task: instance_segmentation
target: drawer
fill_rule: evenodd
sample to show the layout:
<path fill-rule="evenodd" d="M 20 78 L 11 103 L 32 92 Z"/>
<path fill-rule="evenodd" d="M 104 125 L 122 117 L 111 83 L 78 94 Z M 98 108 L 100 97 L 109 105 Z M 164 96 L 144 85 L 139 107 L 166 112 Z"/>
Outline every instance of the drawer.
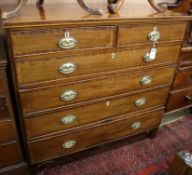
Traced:
<path fill-rule="evenodd" d="M 50 52 L 71 50 L 81 50 L 86 52 L 87 48 L 88 49 L 111 48 L 114 47 L 115 39 L 115 35 L 116 27 L 112 27 L 108 26 L 110 27 L 98 27 L 66 28 L 62 28 L 42 30 L 38 29 L 21 31 L 15 31 L 11 32 L 11 38 L 14 55 L 19 55 L 32 54 Z M 62 49 L 59 45 L 59 43 L 62 44 Z M 35 43 L 36 44 L 31 44 L 31 43 Z M 29 43 L 26 42 L 28 41 Z"/>
<path fill-rule="evenodd" d="M 9 114 L 7 102 L 6 98 L 0 98 L 0 120 L 7 118 L 9 118 Z"/>
<path fill-rule="evenodd" d="M 0 68 L 0 95 L 5 95 L 6 94 L 6 90 L 5 77 L 5 70 L 1 70 Z"/>
<path fill-rule="evenodd" d="M 120 26 L 119 29 L 118 42 L 118 46 L 128 45 L 144 43 L 152 43 L 148 38 L 149 33 L 153 31 L 155 26 L 156 28 L 157 26 L 157 30 L 160 34 L 160 38 L 159 41 L 161 42 L 165 41 L 182 40 L 183 40 L 184 35 L 186 26 L 186 24 L 181 23 L 169 24 L 171 23 L 167 24 L 135 24 L 124 26 Z"/>
<path fill-rule="evenodd" d="M 29 149 L 31 157 L 31 162 L 35 162 L 49 159 L 58 157 L 82 150 L 86 149 L 86 148 L 90 147 L 104 143 L 122 138 L 131 135 L 157 127 L 160 123 L 162 117 L 163 111 L 159 110 L 148 113 L 144 113 L 144 112 L 140 115 L 127 116 L 118 120 L 114 120 L 107 124 L 102 124 L 89 129 L 85 129 L 77 132 L 65 135 L 57 136 L 50 138 L 45 138 L 40 141 L 34 141 L 29 143 Z"/>
<path fill-rule="evenodd" d="M 159 45 L 156 59 L 148 62 L 143 59 L 145 55 L 150 52 L 151 48 L 150 46 L 145 46 L 139 47 L 118 51 L 115 53 L 109 52 L 111 53 L 100 53 L 92 55 L 88 55 L 66 56 L 62 53 L 58 53 L 43 55 L 39 55 L 20 58 L 22 59 L 16 63 L 17 78 L 20 85 L 30 84 L 47 81 L 63 79 L 69 81 L 74 78 L 79 78 L 79 76 L 94 74 L 96 77 L 98 73 L 117 70 L 122 69 L 137 68 L 145 66 L 169 63 L 175 63 L 177 59 L 178 52 L 180 47 L 180 43 L 175 44 L 169 44 Z"/>
<path fill-rule="evenodd" d="M 0 121 L 0 143 L 4 142 L 8 142 L 13 140 L 14 139 L 15 139 L 13 130 L 12 121 Z"/>
<path fill-rule="evenodd" d="M 181 64 L 182 67 L 192 66 L 192 52 L 184 52 L 186 53 L 182 53 L 181 58 L 182 61 Z"/>
<path fill-rule="evenodd" d="M 175 92 L 170 94 L 167 105 L 167 109 L 165 110 L 170 111 L 186 107 L 192 106 L 192 88 L 190 89 L 184 90 Z"/>
<path fill-rule="evenodd" d="M 150 107 L 161 105 L 163 106 L 167 97 L 168 92 L 169 88 L 164 88 L 129 96 L 124 96 L 119 98 L 106 101 L 94 104 L 91 104 L 84 106 L 72 109 L 49 113 L 50 114 L 41 115 L 34 117 L 30 117 L 25 119 L 25 125 L 27 133 L 27 137 L 29 138 L 46 134 L 76 127 L 93 122 L 103 120 L 107 118 L 112 117 L 126 113 L 144 109 Z M 50 127 L 49 123 L 52 123 L 51 127 Z"/>
<path fill-rule="evenodd" d="M 179 89 L 183 88 L 192 87 L 192 68 L 184 68 L 186 69 L 181 69 L 177 74 L 173 85 L 173 89 Z"/>
<path fill-rule="evenodd" d="M 172 80 L 175 68 L 173 67 L 167 67 L 165 68 L 157 69 L 132 73 L 127 72 L 122 74 L 106 76 L 74 83 L 72 84 L 67 84 L 55 85 L 39 88 L 28 90 L 23 90 L 20 94 L 21 101 L 24 113 L 35 112 L 52 108 L 60 107 L 72 104 L 83 101 L 91 100 L 103 97 L 107 97 L 113 95 L 129 92 L 134 90 L 138 90 L 152 87 L 163 84 L 170 83 L 172 82 Z"/>
<path fill-rule="evenodd" d="M 6 145 L 4 146 L 0 146 L 0 167 L 11 165 L 15 164 L 19 162 L 21 160 L 19 151 L 17 146 L 14 142 L 13 144 Z"/>

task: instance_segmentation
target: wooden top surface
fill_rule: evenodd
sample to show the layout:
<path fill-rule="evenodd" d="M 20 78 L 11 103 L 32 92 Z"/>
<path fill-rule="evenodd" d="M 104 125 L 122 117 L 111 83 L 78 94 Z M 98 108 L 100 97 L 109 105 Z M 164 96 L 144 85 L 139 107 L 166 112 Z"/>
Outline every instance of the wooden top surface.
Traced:
<path fill-rule="evenodd" d="M 81 8 L 76 1 L 66 2 L 65 0 L 57 2 L 58 1 L 50 2 L 49 0 L 45 0 L 43 7 L 41 10 L 37 8 L 35 4 L 35 0 L 33 2 L 29 2 L 24 6 L 19 14 L 15 17 L 4 21 L 4 27 L 9 27 L 26 26 L 48 24 L 68 24 L 76 22 L 96 23 L 99 22 L 106 22 L 106 24 L 112 21 L 117 21 L 115 22 L 127 20 L 133 21 L 131 20 L 149 20 L 153 19 L 157 20 L 166 19 L 186 20 L 190 20 L 192 18 L 184 14 L 172 12 L 173 11 L 168 11 L 164 13 L 157 13 L 149 4 L 147 0 L 134 0 L 136 1 L 129 0 L 125 1 L 124 5 L 123 5 L 118 14 L 114 14 L 114 15 L 107 13 L 107 0 L 103 0 L 103 2 L 95 3 L 95 1 L 88 4 L 92 7 L 98 7 L 105 12 L 103 16 L 95 15 L 90 15 Z"/>

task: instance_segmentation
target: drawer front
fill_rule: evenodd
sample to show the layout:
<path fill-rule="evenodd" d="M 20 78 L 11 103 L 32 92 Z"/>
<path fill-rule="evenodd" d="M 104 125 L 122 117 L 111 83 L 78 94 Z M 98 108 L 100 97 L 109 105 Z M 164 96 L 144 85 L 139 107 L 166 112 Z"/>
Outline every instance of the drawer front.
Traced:
<path fill-rule="evenodd" d="M 129 96 L 125 96 L 117 99 L 114 99 L 102 102 L 103 103 L 92 104 L 68 110 L 65 110 L 48 114 L 35 117 L 27 118 L 25 120 L 26 129 L 28 138 L 39 136 L 50 133 L 79 126 L 93 122 L 99 121 L 111 117 L 134 111 L 141 110 L 146 108 L 155 106 L 160 105 L 164 105 L 168 92 L 169 88 L 164 88 L 162 89 L 154 90 L 150 92 L 147 92 Z M 52 123 L 52 126 L 50 127 L 49 123 Z"/>
<path fill-rule="evenodd" d="M 124 26 L 120 26 L 119 28 L 118 45 L 119 46 L 134 44 L 147 43 L 151 43 L 151 42 L 148 38 L 149 33 L 153 31 L 155 26 L 156 28 L 157 26 L 157 30 L 160 34 L 160 38 L 158 41 L 162 42 L 164 41 L 183 40 L 184 35 L 186 26 L 186 24 L 180 24 L 178 23 L 172 24 L 168 23 L 170 24 L 137 24 L 139 25 L 136 24 Z"/>
<path fill-rule="evenodd" d="M 20 55 L 40 53 L 59 51 L 74 50 L 80 50 L 91 49 L 108 48 L 112 48 L 114 45 L 115 37 L 114 37 L 116 29 L 115 27 L 94 27 L 92 28 L 61 28 L 55 29 L 39 30 L 33 29 L 35 30 L 21 31 L 16 31 L 11 33 L 11 38 L 13 49 L 14 55 Z M 36 44 L 31 44 L 31 43 L 35 43 Z M 61 45 L 63 46 L 58 46 Z M 62 48 L 65 47 L 67 48 Z"/>
<path fill-rule="evenodd" d="M 185 107 L 187 107 L 192 106 L 192 89 L 187 89 L 189 90 L 184 90 L 170 94 L 168 101 L 167 107 L 167 111 L 170 111 L 178 109 Z"/>
<path fill-rule="evenodd" d="M 1 70 L 0 68 L 0 95 L 5 95 L 6 94 L 6 90 L 5 77 L 5 70 Z"/>
<path fill-rule="evenodd" d="M 151 87 L 167 83 L 171 83 L 173 76 L 175 68 L 173 66 L 168 68 L 154 69 L 154 70 L 138 72 L 133 74 L 127 73 L 112 76 L 112 75 L 95 79 L 80 82 L 68 85 L 60 85 L 37 89 L 33 89 L 29 91 L 25 91 L 20 94 L 21 101 L 23 108 L 24 113 L 43 110 L 51 108 L 59 107 L 72 104 L 83 101 L 90 100 L 98 98 L 105 97 L 112 95 L 115 95 L 128 92 L 130 91 L 142 89 Z"/>
<path fill-rule="evenodd" d="M 18 163 L 21 160 L 18 148 L 16 144 L 11 144 L 4 146 L 0 146 L 0 167 L 6 166 Z"/>
<path fill-rule="evenodd" d="M 7 103 L 6 98 L 0 98 L 0 120 L 7 118 L 9 118 L 9 114 L 8 107 Z"/>
<path fill-rule="evenodd" d="M 1 121 L 0 124 L 0 143 L 4 142 L 8 142 L 14 139 L 14 134 L 13 130 L 12 121 Z"/>
<path fill-rule="evenodd" d="M 79 151 L 87 148 L 93 146 L 106 142 L 114 140 L 138 133 L 158 126 L 161 120 L 163 112 L 162 110 L 149 113 L 144 113 L 140 115 L 128 116 L 125 118 L 112 122 L 108 124 L 104 124 L 90 129 L 86 129 L 75 133 L 52 138 L 50 139 L 34 142 L 29 144 L 29 149 L 31 156 L 31 161 L 34 162 L 57 157 Z"/>
<path fill-rule="evenodd" d="M 192 66 L 192 52 L 184 52 L 186 53 L 182 53 L 181 58 L 182 61 L 181 64 L 182 67 Z"/>
<path fill-rule="evenodd" d="M 192 69 L 184 69 L 186 70 L 182 70 L 177 73 L 174 83 L 173 88 L 176 89 L 191 87 L 192 87 Z"/>
<path fill-rule="evenodd" d="M 178 52 L 180 47 L 180 43 L 178 44 L 173 44 L 159 45 L 158 48 L 157 56 L 155 60 L 149 62 L 144 60 L 145 55 L 150 52 L 151 48 L 150 46 L 145 46 L 129 49 L 122 51 L 118 51 L 115 53 L 103 53 L 91 55 L 71 56 L 66 57 L 64 54 L 54 53 L 55 54 L 40 55 L 28 57 L 23 57 L 22 60 L 17 62 L 16 66 L 17 74 L 17 78 L 20 85 L 27 84 L 36 83 L 45 81 L 56 80 L 60 79 L 71 80 L 70 78 L 79 78 L 79 76 L 94 74 L 98 75 L 97 74 L 102 72 L 113 71 L 121 69 L 138 68 L 144 66 L 169 63 L 175 63 L 177 59 Z"/>

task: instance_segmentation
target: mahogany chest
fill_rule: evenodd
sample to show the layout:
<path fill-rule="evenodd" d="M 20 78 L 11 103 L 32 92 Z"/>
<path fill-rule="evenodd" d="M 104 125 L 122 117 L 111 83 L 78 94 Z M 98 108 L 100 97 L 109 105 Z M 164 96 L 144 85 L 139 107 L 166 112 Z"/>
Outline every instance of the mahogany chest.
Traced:
<path fill-rule="evenodd" d="M 27 175 L 26 163 L 24 163 L 20 145 L 20 142 L 18 136 L 18 131 L 16 127 L 15 117 L 16 117 L 13 111 L 12 102 L 10 95 L 9 85 L 7 71 L 7 58 L 5 50 L 4 38 L 0 35 L 0 174 L 3 175 L 7 175 L 20 174 Z"/>
<path fill-rule="evenodd" d="M 174 80 L 168 100 L 166 110 L 168 113 L 184 109 L 188 108 L 192 106 L 192 49 L 191 45 L 192 43 L 191 26 L 192 24 L 190 22 L 187 27 L 185 39 L 183 44 L 180 57 L 180 61 L 178 63 L 176 74 Z"/>
<path fill-rule="evenodd" d="M 145 132 L 149 133 L 157 130 L 162 119 L 167 98 L 173 79 L 180 52 L 181 45 L 183 41 L 187 22 L 190 18 L 186 16 L 178 16 L 171 13 L 164 16 L 159 15 L 152 17 L 154 12 L 146 1 L 141 1 L 141 7 L 132 2 L 125 4 L 118 15 L 88 16 L 75 4 L 57 4 L 51 5 L 45 3 L 44 10 L 37 11 L 33 4 L 29 4 L 24 7 L 19 16 L 13 19 L 4 21 L 4 26 L 9 47 L 9 53 L 16 97 L 22 123 L 23 137 L 29 162 L 33 164 L 72 154 L 86 149 Z"/>

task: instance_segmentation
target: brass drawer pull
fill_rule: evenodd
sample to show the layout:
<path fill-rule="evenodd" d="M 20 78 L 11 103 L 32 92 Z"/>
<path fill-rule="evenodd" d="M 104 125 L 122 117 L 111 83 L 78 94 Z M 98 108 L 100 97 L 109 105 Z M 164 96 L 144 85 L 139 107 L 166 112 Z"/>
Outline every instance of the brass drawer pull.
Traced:
<path fill-rule="evenodd" d="M 141 128 L 142 123 L 140 122 L 136 122 L 132 124 L 131 128 L 135 130 Z"/>
<path fill-rule="evenodd" d="M 188 95 L 184 97 L 187 99 L 187 100 L 192 101 L 192 97 Z"/>
<path fill-rule="evenodd" d="M 135 101 L 135 105 L 138 107 L 143 106 L 145 103 L 146 105 L 146 99 L 145 98 L 141 98 Z"/>
<path fill-rule="evenodd" d="M 60 95 L 61 100 L 65 101 L 69 101 L 74 100 L 77 96 L 77 92 L 74 90 L 68 90 L 66 91 Z"/>
<path fill-rule="evenodd" d="M 158 27 L 154 27 L 153 31 L 151 31 L 148 35 L 148 39 L 153 42 L 157 42 L 160 38 L 160 33 L 157 28 Z"/>
<path fill-rule="evenodd" d="M 69 116 L 66 116 L 62 118 L 61 119 L 61 123 L 65 125 L 68 125 L 74 123 L 75 119 L 76 121 L 76 116 L 72 115 L 67 115 Z"/>
<path fill-rule="evenodd" d="M 63 49 L 70 49 L 76 46 L 77 44 L 77 42 L 74 38 L 70 36 L 69 32 L 65 32 L 65 37 L 60 40 L 59 43 L 59 47 Z"/>
<path fill-rule="evenodd" d="M 69 62 L 67 63 L 66 63 L 60 66 L 58 70 L 59 70 L 60 73 L 65 74 L 69 74 L 73 73 L 76 69 L 76 65 L 74 63 L 70 62 Z"/>
<path fill-rule="evenodd" d="M 75 146 L 77 142 L 74 140 L 68 140 L 70 141 L 66 141 L 62 146 L 63 148 L 68 149 L 69 149 Z"/>
<path fill-rule="evenodd" d="M 144 76 L 140 82 L 142 85 L 147 85 L 151 83 L 152 81 L 152 77 L 148 76 Z"/>

